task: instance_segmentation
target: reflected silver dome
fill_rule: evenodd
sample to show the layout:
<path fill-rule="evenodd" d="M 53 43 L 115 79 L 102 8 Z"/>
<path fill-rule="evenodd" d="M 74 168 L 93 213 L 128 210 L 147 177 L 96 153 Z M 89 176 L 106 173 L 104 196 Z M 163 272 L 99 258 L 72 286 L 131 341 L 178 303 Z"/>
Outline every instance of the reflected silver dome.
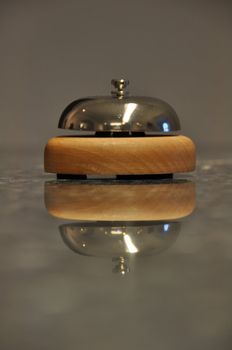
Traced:
<path fill-rule="evenodd" d="M 176 134 L 180 129 L 180 124 L 178 116 L 172 107 L 164 101 L 156 98 L 136 96 L 128 96 L 124 90 L 128 82 L 122 79 L 120 80 L 111 80 L 117 90 L 112 92 L 112 96 L 94 97 L 89 97 L 77 100 L 68 105 L 63 112 L 59 121 L 58 128 L 91 132 L 139 132 L 161 134 Z"/>
<path fill-rule="evenodd" d="M 59 227 L 62 238 L 66 245 L 72 250 L 82 255 L 101 257 L 113 257 L 126 256 L 135 254 L 141 256 L 151 255 L 156 254 L 170 247 L 175 241 L 181 229 L 181 222 L 174 222 L 166 221 L 162 222 L 156 221 L 151 222 L 146 221 L 137 223 L 129 222 L 80 222 L 64 224 Z"/>

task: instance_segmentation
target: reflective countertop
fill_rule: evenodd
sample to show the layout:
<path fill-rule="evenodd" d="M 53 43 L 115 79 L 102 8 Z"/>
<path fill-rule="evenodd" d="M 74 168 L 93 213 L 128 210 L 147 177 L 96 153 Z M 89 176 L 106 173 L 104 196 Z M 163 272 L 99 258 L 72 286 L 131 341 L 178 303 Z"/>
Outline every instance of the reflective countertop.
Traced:
<path fill-rule="evenodd" d="M 4 350 L 19 349 L 41 350 L 52 349 L 102 349 L 224 349 L 231 349 L 232 345 L 232 221 L 231 217 L 232 199 L 232 159 L 206 157 L 198 161 L 197 170 L 193 174 L 175 176 L 174 180 L 156 181 L 120 181 L 113 180 L 63 181 L 57 182 L 54 176 L 43 173 L 41 155 L 15 154 L 2 156 L 0 181 L 1 199 L 0 222 L 0 245 L 1 309 L 0 348 Z"/>

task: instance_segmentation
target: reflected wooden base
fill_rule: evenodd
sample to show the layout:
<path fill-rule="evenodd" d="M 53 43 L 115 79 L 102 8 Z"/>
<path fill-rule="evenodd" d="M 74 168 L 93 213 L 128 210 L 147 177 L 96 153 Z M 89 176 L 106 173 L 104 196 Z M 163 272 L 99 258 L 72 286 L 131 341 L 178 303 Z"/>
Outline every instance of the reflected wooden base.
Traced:
<path fill-rule="evenodd" d="M 192 182 L 182 182 L 160 183 L 134 183 L 130 184 L 126 183 L 101 184 L 79 183 L 63 182 L 65 183 L 49 182 L 45 183 L 45 204 L 48 211 L 51 215 L 61 218 L 88 221 L 88 220 L 99 221 L 142 221 L 165 220 L 171 220 L 181 218 L 191 214 L 195 206 L 195 184 Z"/>

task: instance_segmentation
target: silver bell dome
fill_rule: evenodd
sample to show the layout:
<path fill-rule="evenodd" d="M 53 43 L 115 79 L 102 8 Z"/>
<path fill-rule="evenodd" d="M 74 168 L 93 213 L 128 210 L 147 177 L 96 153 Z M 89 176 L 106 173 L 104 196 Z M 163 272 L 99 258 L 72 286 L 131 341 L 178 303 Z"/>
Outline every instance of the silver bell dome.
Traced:
<path fill-rule="evenodd" d="M 146 133 L 167 135 L 176 134 L 180 131 L 180 124 L 179 119 L 175 111 L 168 103 L 156 98 L 137 96 L 129 96 L 126 90 L 129 81 L 122 79 L 119 80 L 113 79 L 111 83 L 116 88 L 111 92 L 111 96 L 95 97 L 88 97 L 76 100 L 67 106 L 61 115 L 58 126 L 59 128 L 79 131 L 103 133 L 104 132 Z"/>

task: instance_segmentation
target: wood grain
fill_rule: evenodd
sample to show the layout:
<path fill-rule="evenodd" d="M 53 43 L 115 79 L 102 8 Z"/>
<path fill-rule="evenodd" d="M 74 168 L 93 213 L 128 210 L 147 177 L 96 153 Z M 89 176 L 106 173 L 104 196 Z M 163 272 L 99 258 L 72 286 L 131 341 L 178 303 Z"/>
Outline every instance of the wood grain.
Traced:
<path fill-rule="evenodd" d="M 155 137 L 107 137 L 103 138 L 91 137 L 57 137 L 50 139 L 46 146 L 45 151 L 44 164 L 46 172 L 65 174 L 101 175 L 160 174 L 194 171 L 195 167 L 195 147 L 191 139 L 184 136 L 157 136 Z"/>
<path fill-rule="evenodd" d="M 54 216 L 65 219 L 77 220 L 116 221 L 142 221 L 165 220 L 174 220 L 191 214 L 195 206 L 195 184 L 191 182 L 156 183 L 148 184 L 141 183 L 137 184 L 97 184 L 59 183 L 48 183 L 45 183 L 45 205 L 49 213 Z"/>

